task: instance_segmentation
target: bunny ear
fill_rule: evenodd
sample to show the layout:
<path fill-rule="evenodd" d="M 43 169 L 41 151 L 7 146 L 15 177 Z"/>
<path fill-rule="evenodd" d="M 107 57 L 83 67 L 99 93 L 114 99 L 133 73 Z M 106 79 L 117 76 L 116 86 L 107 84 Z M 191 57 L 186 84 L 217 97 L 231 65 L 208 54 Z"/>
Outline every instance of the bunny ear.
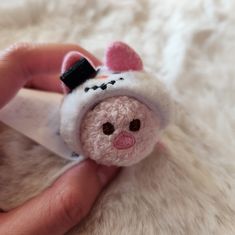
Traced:
<path fill-rule="evenodd" d="M 72 52 L 68 52 L 65 56 L 63 60 L 62 66 L 61 68 L 61 72 L 62 74 L 66 72 L 68 70 L 78 61 L 82 58 L 86 58 L 94 69 L 97 67 L 97 60 L 96 58 L 92 60 L 92 58 L 84 55 L 81 53 L 77 51 L 70 51 Z"/>
<path fill-rule="evenodd" d="M 90 57 L 86 57 L 82 54 L 76 51 L 71 51 L 73 52 L 70 52 L 65 56 L 63 61 L 61 70 L 62 74 L 60 77 L 61 82 L 62 80 L 62 85 L 64 93 L 66 94 L 68 93 L 82 84 L 87 80 L 92 78 L 96 75 L 97 71 L 95 66 L 93 65 L 98 61 L 99 64 L 100 62 L 96 59 L 92 60 L 92 58 Z"/>
<path fill-rule="evenodd" d="M 115 71 L 119 71 L 121 72 L 133 70 L 131 71 L 138 71 L 143 70 L 143 64 L 141 59 L 139 55 L 130 47 L 126 44 L 122 42 L 113 42 L 107 49 L 105 55 L 105 64 L 110 70 Z"/>

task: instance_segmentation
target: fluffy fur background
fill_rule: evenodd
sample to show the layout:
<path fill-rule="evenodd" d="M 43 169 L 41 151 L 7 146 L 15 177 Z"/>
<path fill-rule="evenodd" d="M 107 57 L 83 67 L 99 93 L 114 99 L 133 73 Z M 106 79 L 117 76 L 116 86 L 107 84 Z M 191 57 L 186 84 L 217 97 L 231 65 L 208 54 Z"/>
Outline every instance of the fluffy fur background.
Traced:
<path fill-rule="evenodd" d="M 80 44 L 98 56 L 102 56 L 105 47 L 111 40 L 122 40 L 133 46 L 141 55 L 146 65 L 157 71 L 169 86 L 174 97 L 179 104 L 175 122 L 171 125 L 163 138 L 165 148 L 158 146 L 151 156 L 139 164 L 123 170 L 119 177 L 103 194 L 88 218 L 79 226 L 68 234 L 81 234 L 227 234 L 235 234 L 235 146 L 234 142 L 235 132 L 235 68 L 234 64 L 235 58 L 235 4 L 233 0 L 185 0 L 100 1 L 91 1 L 63 0 L 45 1 L 15 0 L 16 4 L 0 3 L 0 49 L 18 41 L 49 42 L 74 42 Z M 0 139 L 0 207 L 11 208 L 36 194 L 50 183 L 58 172 L 65 166 L 66 162 L 49 153 L 41 147 L 2 125 Z"/>

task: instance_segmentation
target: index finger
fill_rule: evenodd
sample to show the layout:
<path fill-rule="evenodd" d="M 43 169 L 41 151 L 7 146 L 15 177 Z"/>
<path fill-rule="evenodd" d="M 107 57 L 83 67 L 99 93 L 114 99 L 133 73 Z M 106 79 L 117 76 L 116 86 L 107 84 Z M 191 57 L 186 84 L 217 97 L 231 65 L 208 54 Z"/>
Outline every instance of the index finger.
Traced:
<path fill-rule="evenodd" d="M 35 44 L 26 43 L 22 44 L 17 44 L 9 48 L 3 52 L 0 56 L 0 108 L 10 100 L 24 84 L 34 77 L 38 77 L 42 76 L 55 74 L 59 74 L 61 66 L 62 61 L 65 54 L 70 51 L 78 51 L 82 54 L 89 58 L 94 62 L 95 66 L 99 66 L 101 63 L 97 58 L 87 51 L 81 47 L 77 45 L 71 44 Z"/>

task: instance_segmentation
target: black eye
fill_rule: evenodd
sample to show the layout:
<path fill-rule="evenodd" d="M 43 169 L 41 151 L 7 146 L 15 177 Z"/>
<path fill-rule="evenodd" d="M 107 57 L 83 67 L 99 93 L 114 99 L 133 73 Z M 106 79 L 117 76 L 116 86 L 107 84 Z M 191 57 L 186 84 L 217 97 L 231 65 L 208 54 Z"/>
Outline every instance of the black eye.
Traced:
<path fill-rule="evenodd" d="M 130 122 L 129 126 L 129 130 L 135 132 L 135 131 L 139 131 L 140 127 L 141 127 L 141 123 L 139 119 L 134 119 Z"/>
<path fill-rule="evenodd" d="M 114 126 L 112 126 L 114 125 L 109 122 L 107 122 L 103 124 L 103 132 L 105 135 L 109 135 L 113 134 L 113 133 L 115 130 Z"/>

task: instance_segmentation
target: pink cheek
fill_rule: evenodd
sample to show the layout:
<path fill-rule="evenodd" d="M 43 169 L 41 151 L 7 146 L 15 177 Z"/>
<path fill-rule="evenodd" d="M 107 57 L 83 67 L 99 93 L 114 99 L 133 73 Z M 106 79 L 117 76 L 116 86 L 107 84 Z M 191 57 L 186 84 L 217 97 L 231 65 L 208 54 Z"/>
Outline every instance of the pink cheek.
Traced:
<path fill-rule="evenodd" d="M 113 146 L 117 149 L 121 150 L 122 149 L 127 149 L 133 147 L 135 145 L 136 141 L 134 137 L 134 136 L 127 132 L 122 131 L 124 132 L 119 133 L 117 137 L 115 138 L 113 142 Z"/>

